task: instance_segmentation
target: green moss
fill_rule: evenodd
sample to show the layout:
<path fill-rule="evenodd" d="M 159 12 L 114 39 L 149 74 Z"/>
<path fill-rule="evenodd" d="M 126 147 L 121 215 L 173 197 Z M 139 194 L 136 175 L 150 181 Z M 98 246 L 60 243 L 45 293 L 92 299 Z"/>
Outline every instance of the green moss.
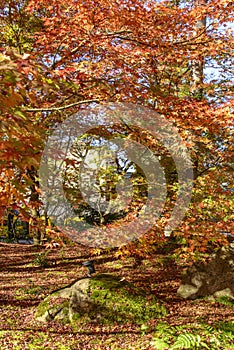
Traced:
<path fill-rule="evenodd" d="M 66 324 L 70 322 L 69 315 L 69 301 L 64 301 L 61 305 L 62 308 L 60 312 L 56 315 L 55 320 L 58 320 L 64 324 Z"/>
<path fill-rule="evenodd" d="M 40 317 L 44 315 L 45 313 L 49 308 L 50 304 L 49 305 L 49 300 L 45 300 L 41 302 L 38 306 L 36 312 L 36 317 Z"/>
<path fill-rule="evenodd" d="M 63 298 L 56 298 L 53 294 L 53 297 L 49 297 L 43 301 L 38 305 L 36 313 L 36 317 L 40 317 L 43 316 L 49 309 L 51 314 L 56 314 L 57 318 L 62 320 L 66 318 L 67 322 L 69 322 L 68 316 L 69 310 L 69 300 L 60 300 Z M 58 313 L 60 309 L 62 313 L 61 317 L 60 318 Z"/>
<path fill-rule="evenodd" d="M 234 306 L 234 299 L 231 298 L 227 296 L 224 296 L 217 298 L 217 302 L 221 303 L 222 304 L 230 306 Z"/>
<path fill-rule="evenodd" d="M 91 277 L 89 288 L 85 291 L 89 294 L 89 299 L 87 307 L 80 308 L 78 312 L 72 313 L 75 311 L 70 312 L 69 307 L 70 299 L 61 297 L 55 293 L 43 301 L 38 307 L 36 317 L 41 317 L 49 310 L 50 316 L 56 320 L 60 320 L 63 322 L 71 322 L 74 326 L 78 324 L 85 324 L 91 322 L 96 322 L 105 324 L 122 323 L 129 323 L 142 324 L 152 319 L 158 318 L 165 315 L 167 313 L 164 306 L 154 295 L 147 293 L 142 289 L 138 288 L 131 284 L 125 281 L 120 281 L 119 278 L 110 274 L 103 274 Z"/>
<path fill-rule="evenodd" d="M 166 315 L 166 308 L 153 296 L 125 281 L 119 281 L 119 278 L 107 274 L 95 276 L 91 279 L 91 299 L 94 305 L 93 311 L 89 313 L 89 317 L 95 319 L 99 314 L 99 317 L 103 323 L 124 323 L 128 322 L 137 323 L 142 323 L 154 318 Z"/>
<path fill-rule="evenodd" d="M 91 322 L 95 319 L 95 314 L 85 313 L 79 314 L 81 313 L 76 313 L 72 315 L 72 319 L 70 321 L 72 326 L 75 331 L 77 325 L 84 325 Z M 82 334 L 82 331 L 81 332 Z"/>

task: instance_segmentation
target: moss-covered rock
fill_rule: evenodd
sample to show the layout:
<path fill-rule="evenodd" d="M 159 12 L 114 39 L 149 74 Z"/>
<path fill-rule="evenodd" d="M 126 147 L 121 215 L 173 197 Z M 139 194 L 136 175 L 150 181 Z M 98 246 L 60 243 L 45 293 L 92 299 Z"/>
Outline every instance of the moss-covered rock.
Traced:
<path fill-rule="evenodd" d="M 166 308 L 152 295 L 147 293 L 124 280 L 120 280 L 120 278 L 110 274 L 101 274 L 88 278 L 82 278 L 71 285 L 53 293 L 44 300 L 38 307 L 36 317 L 39 320 L 45 322 L 52 320 L 58 320 L 63 322 L 80 323 L 94 322 L 101 323 L 125 323 L 129 322 L 136 323 L 140 323 L 157 318 L 166 314 Z"/>

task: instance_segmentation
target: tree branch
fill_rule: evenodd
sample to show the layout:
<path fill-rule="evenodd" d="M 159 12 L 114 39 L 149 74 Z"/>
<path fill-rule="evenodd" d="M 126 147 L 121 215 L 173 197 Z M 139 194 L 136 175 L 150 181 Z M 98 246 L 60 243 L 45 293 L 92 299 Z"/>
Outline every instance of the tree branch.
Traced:
<path fill-rule="evenodd" d="M 112 36 L 114 37 L 119 35 L 122 34 L 128 34 L 133 32 L 129 30 L 118 30 L 120 31 L 112 32 L 107 32 L 101 37 L 105 39 L 106 38 Z M 74 48 L 70 51 L 69 55 L 73 55 L 77 53 L 80 49 L 87 41 L 87 39 L 84 39 L 78 46 Z M 61 57 L 58 61 L 54 61 L 52 65 L 51 64 L 51 69 L 55 69 L 58 65 L 62 63 L 65 58 L 66 57 Z M 57 48 L 57 52 L 58 54 L 58 50 Z M 61 48 L 61 45 L 60 46 Z M 56 58 L 56 55 L 55 56 Z"/>
<path fill-rule="evenodd" d="M 24 108 L 23 110 L 26 112 L 44 112 L 55 111 L 59 111 L 73 107 L 79 105 L 83 104 L 94 103 L 94 102 L 98 103 L 101 101 L 97 99 L 93 99 L 91 100 L 84 100 L 69 104 L 70 105 L 60 106 L 62 107 L 57 107 L 39 108 Z"/>

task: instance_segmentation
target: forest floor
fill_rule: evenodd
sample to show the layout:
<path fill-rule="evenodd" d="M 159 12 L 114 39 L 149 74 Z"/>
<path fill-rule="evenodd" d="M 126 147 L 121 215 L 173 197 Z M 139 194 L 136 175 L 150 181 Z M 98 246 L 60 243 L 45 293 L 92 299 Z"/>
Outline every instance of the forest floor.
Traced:
<path fill-rule="evenodd" d="M 35 320 L 34 316 L 37 305 L 52 291 L 61 287 L 86 274 L 86 268 L 82 267 L 82 262 L 91 258 L 90 251 L 74 244 L 63 248 L 51 249 L 45 257 L 44 249 L 40 246 L 0 243 L 0 349 L 20 350 L 29 349 L 33 350 L 42 349 L 75 350 L 104 349 L 132 349 L 136 350 L 153 349 L 234 349 L 233 341 L 234 335 L 234 303 L 223 300 L 213 301 L 205 299 L 193 300 L 184 300 L 177 296 L 176 292 L 179 287 L 182 267 L 167 255 L 162 254 L 143 261 L 139 266 L 134 266 L 134 259 L 130 258 L 123 260 L 115 259 L 112 254 L 106 254 L 95 257 L 97 272 L 113 272 L 140 287 L 146 289 L 156 296 L 165 306 L 167 310 L 167 315 L 144 324 L 103 325 L 91 324 L 74 329 L 69 325 L 60 324 L 54 321 L 44 324 Z"/>

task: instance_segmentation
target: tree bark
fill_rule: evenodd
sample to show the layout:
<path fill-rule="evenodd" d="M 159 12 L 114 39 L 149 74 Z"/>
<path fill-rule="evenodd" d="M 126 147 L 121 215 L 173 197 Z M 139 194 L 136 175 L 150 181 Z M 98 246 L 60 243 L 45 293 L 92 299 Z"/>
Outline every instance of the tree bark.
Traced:
<path fill-rule="evenodd" d="M 198 58 L 191 61 L 191 90 L 192 96 L 198 100 L 202 100 L 204 93 L 202 85 L 203 85 L 204 77 L 204 57 L 202 52 Z M 206 21 L 207 21 L 206 17 L 204 17 L 197 21 L 194 27 L 194 37 L 198 37 L 196 36 L 201 33 L 206 31 Z M 203 5 L 207 3 L 207 0 L 196 0 L 195 2 L 195 6 Z"/>

